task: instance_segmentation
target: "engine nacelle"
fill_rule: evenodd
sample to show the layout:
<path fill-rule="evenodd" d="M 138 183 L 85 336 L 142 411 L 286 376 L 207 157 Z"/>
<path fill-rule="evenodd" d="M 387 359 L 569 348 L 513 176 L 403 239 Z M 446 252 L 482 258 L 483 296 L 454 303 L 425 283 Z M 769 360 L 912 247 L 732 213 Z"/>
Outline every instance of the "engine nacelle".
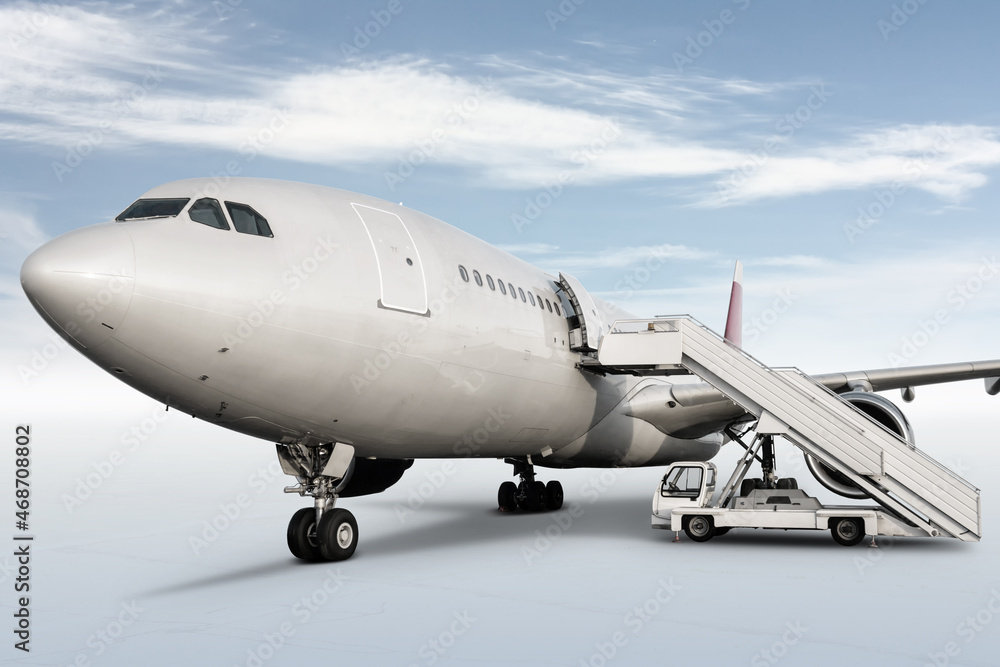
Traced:
<path fill-rule="evenodd" d="M 839 396 L 891 431 L 897 434 L 912 446 L 916 443 L 914 433 L 908 420 L 899 408 L 885 397 L 875 393 L 863 391 L 850 391 Z M 844 475 L 831 469 L 806 453 L 805 459 L 810 472 L 822 485 L 831 491 L 845 497 L 862 499 L 868 497 L 867 493 L 860 489 Z"/>
<path fill-rule="evenodd" d="M 413 465 L 413 459 L 377 459 L 355 458 L 347 484 L 340 488 L 337 494 L 341 497 L 353 497 L 381 493 L 399 481 L 405 471 Z"/>

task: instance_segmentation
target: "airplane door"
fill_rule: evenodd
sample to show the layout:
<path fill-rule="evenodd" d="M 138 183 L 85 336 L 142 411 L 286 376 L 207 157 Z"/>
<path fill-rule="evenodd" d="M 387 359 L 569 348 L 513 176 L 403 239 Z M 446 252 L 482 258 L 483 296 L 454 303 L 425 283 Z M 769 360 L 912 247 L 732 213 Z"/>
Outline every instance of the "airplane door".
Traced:
<path fill-rule="evenodd" d="M 603 321 L 592 297 L 577 279 L 567 274 L 559 273 L 560 284 L 572 304 L 575 314 L 575 320 L 571 317 L 570 346 L 572 350 L 588 353 L 597 351 L 603 331 Z"/>
<path fill-rule="evenodd" d="M 351 203 L 368 233 L 375 253 L 380 279 L 380 292 L 379 307 L 424 315 L 428 314 L 428 303 L 426 281 L 420 257 L 412 237 L 401 218 L 394 213 L 355 203 Z"/>

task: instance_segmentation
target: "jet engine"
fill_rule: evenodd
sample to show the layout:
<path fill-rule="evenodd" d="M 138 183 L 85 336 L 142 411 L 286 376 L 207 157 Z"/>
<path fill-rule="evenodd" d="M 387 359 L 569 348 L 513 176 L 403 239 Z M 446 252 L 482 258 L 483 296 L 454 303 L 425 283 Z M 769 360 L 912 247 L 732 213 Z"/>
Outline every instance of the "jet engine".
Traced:
<path fill-rule="evenodd" d="M 881 395 L 865 391 L 851 391 L 840 395 L 840 397 L 883 426 L 898 435 L 913 447 L 915 444 L 915 437 L 909 421 L 897 406 Z M 831 469 L 806 453 L 805 458 L 807 466 L 815 478 L 826 488 L 839 495 L 851 498 L 868 498 L 867 493 L 857 487 L 844 475 Z"/>
<path fill-rule="evenodd" d="M 413 459 L 377 459 L 355 458 L 353 464 L 353 470 L 346 485 L 339 490 L 338 495 L 342 497 L 353 497 L 381 493 L 399 481 L 405 471 L 413 465 Z"/>

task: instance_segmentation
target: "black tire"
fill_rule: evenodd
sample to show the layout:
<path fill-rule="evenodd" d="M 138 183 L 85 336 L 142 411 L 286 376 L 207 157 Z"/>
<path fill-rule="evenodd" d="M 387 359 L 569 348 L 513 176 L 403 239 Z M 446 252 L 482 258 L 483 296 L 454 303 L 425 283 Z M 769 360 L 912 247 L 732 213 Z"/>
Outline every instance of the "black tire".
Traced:
<path fill-rule="evenodd" d="M 830 520 L 830 527 L 833 538 L 837 543 L 846 546 L 853 546 L 858 544 L 865 538 L 864 522 L 859 518 L 856 517 L 852 518 L 834 518 Z"/>
<path fill-rule="evenodd" d="M 498 491 L 498 500 L 499 510 L 504 512 L 515 511 L 517 508 L 516 494 L 517 496 L 517 486 L 512 481 L 508 481 L 501 484 Z"/>
<path fill-rule="evenodd" d="M 546 488 L 544 482 L 537 481 L 532 484 L 532 511 L 536 511 L 540 512 L 547 510 L 547 505 Z"/>
<path fill-rule="evenodd" d="M 794 478 L 782 478 L 777 481 L 777 488 L 785 490 L 794 490 L 799 488 L 797 484 L 797 480 Z"/>
<path fill-rule="evenodd" d="M 694 515 L 686 518 L 684 525 L 685 532 L 691 540 L 698 542 L 705 542 L 711 539 L 715 533 L 714 522 L 711 516 Z"/>
<path fill-rule="evenodd" d="M 561 509 L 564 501 L 564 495 L 561 483 L 553 480 L 547 483 L 545 488 L 546 492 L 546 506 L 548 510 L 553 511 Z"/>
<path fill-rule="evenodd" d="M 739 496 L 744 497 L 749 495 L 752 491 L 756 489 L 756 480 L 752 479 L 744 479 L 741 484 Z"/>
<path fill-rule="evenodd" d="M 289 523 L 287 531 L 287 543 L 290 551 L 295 557 L 308 562 L 318 562 L 323 560 L 316 533 L 315 508 L 302 508 L 293 515 Z"/>
<path fill-rule="evenodd" d="M 325 560 L 332 561 L 339 561 L 349 559 L 356 550 L 358 541 L 358 531 L 356 519 L 348 510 L 337 508 L 325 512 L 320 521 L 317 532 L 319 539 L 321 552 Z"/>
<path fill-rule="evenodd" d="M 731 529 L 731 527 L 726 527 L 722 528 L 716 528 L 714 535 L 716 537 L 722 536 L 728 533 Z"/>
<path fill-rule="evenodd" d="M 517 501 L 518 508 L 524 511 L 535 512 L 540 510 L 544 501 L 544 484 L 536 483 L 521 482 L 518 486 Z"/>

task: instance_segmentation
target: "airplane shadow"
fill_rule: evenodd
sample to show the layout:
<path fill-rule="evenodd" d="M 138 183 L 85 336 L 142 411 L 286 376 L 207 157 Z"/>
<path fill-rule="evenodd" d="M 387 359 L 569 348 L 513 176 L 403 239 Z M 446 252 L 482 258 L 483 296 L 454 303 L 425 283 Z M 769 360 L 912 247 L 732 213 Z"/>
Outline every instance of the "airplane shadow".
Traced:
<path fill-rule="evenodd" d="M 356 554 L 371 558 L 450 548 L 467 544 L 511 542 L 515 540 L 534 541 L 538 531 L 562 535 L 585 536 L 647 542 L 655 538 L 649 526 L 647 502 L 628 499 L 604 500 L 593 505 L 582 505 L 580 511 L 570 514 L 570 505 L 557 512 L 516 512 L 502 513 L 493 508 L 487 509 L 473 508 L 461 503 L 438 503 L 426 511 L 455 513 L 454 515 L 429 525 L 411 526 L 402 523 L 398 530 L 361 540 Z"/>
<path fill-rule="evenodd" d="M 381 534 L 366 533 L 362 524 L 359 546 L 354 558 L 363 558 L 367 561 L 390 558 L 397 559 L 415 554 L 437 551 L 445 552 L 466 545 L 505 544 L 517 554 L 522 546 L 532 546 L 540 534 L 574 541 L 582 537 L 637 543 L 671 543 L 673 532 L 650 529 L 648 503 L 643 499 L 604 499 L 570 514 L 570 504 L 558 512 L 527 513 L 519 512 L 502 513 L 493 508 L 485 509 L 462 502 L 438 502 L 416 512 L 449 515 L 429 525 L 425 517 L 418 521 L 412 517 L 396 525 L 379 523 Z M 834 542 L 828 531 L 786 531 L 737 529 L 702 545 L 694 545 L 682 532 L 680 540 L 707 552 L 731 555 L 735 550 L 760 549 L 779 551 L 804 550 L 852 553 L 862 556 L 869 553 L 868 538 L 861 544 L 847 549 Z M 289 555 L 285 558 L 145 591 L 144 596 L 170 595 L 272 577 L 293 575 L 297 568 L 330 567 L 330 563 L 306 563 Z M 878 540 L 884 551 L 952 553 L 968 545 L 950 539 L 882 538 Z M 367 508 L 394 512 L 396 506 L 391 502 L 379 500 L 366 503 Z"/>

